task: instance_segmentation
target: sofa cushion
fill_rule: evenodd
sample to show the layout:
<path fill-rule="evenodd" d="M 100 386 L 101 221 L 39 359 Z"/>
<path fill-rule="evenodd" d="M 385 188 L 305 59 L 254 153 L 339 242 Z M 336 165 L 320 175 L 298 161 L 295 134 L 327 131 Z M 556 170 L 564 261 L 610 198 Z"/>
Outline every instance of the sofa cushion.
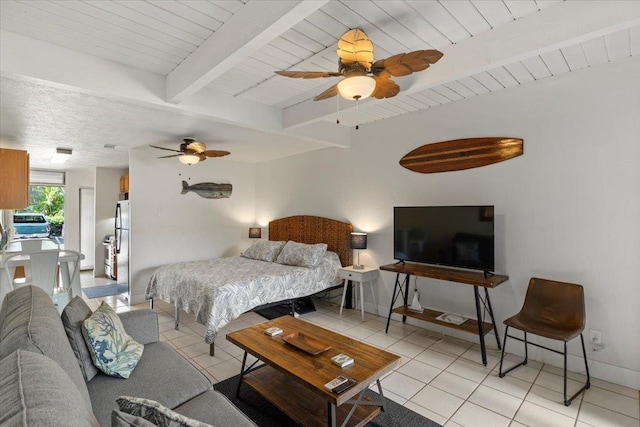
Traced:
<path fill-rule="evenodd" d="M 158 426 L 175 427 L 211 427 L 210 425 L 177 413 L 153 400 L 128 396 L 122 396 L 116 399 L 121 411 L 137 416 L 141 417 L 149 421 Z"/>
<path fill-rule="evenodd" d="M 17 350 L 0 360 L 0 426 L 49 426 L 53 424 L 72 427 L 98 426 L 98 422 L 85 405 L 77 403 L 82 401 L 82 396 L 64 370 L 52 360 L 42 355 L 22 350 Z"/>
<path fill-rule="evenodd" d="M 119 379 L 98 373 L 87 385 L 91 399 L 94 403 L 93 412 L 101 425 L 109 425 L 112 410 L 117 409 L 116 398 L 123 395 L 137 396 L 154 400 L 170 408 L 174 408 L 213 387 L 208 379 L 166 343 L 158 342 L 145 345 L 144 352 L 136 368 L 127 380 Z"/>
<path fill-rule="evenodd" d="M 4 358 L 16 350 L 20 349 L 42 354 L 50 358 L 60 366 L 67 374 L 81 395 L 87 409 L 91 411 L 92 406 L 84 379 L 76 358 L 70 345 L 59 315 L 56 308 L 48 294 L 42 289 L 32 286 L 23 286 L 8 293 L 4 298 L 0 312 L 0 358 Z"/>
<path fill-rule="evenodd" d="M 99 372 L 93 363 L 91 358 L 91 354 L 88 348 L 82 333 L 82 327 L 83 321 L 89 317 L 93 312 L 81 297 L 75 296 L 71 301 L 64 309 L 61 315 L 62 322 L 70 344 L 78 362 L 81 370 L 86 381 L 90 380 Z"/>
<path fill-rule="evenodd" d="M 136 416 L 117 410 L 113 410 L 111 416 L 111 427 L 156 427 L 154 424 L 148 421 L 141 417 Z"/>
<path fill-rule="evenodd" d="M 174 409 L 174 411 L 192 418 L 203 421 L 215 426 L 254 427 L 257 425 L 237 408 L 228 398 L 218 391 L 210 390 L 197 396 L 180 406 Z"/>
<path fill-rule="evenodd" d="M 107 303 L 103 302 L 97 310 L 83 322 L 82 333 L 87 343 L 93 364 L 104 373 L 119 378 L 127 379 L 135 368 L 144 350 L 144 346 L 138 343 L 127 334 L 117 314 Z"/>

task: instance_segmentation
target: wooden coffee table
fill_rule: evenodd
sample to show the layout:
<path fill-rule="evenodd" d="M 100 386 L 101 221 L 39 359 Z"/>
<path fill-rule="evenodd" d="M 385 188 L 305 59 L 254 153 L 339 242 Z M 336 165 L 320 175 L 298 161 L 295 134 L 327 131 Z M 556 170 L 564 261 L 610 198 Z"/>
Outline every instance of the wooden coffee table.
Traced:
<path fill-rule="evenodd" d="M 290 316 L 284 316 L 279 318 L 241 330 L 227 334 L 226 339 L 245 350 L 237 392 L 239 396 L 242 383 L 246 384 L 296 422 L 305 426 L 363 426 L 378 415 L 384 408 L 380 378 L 400 364 L 400 357 L 391 353 Z M 294 333 L 300 333 L 332 348 L 315 355 L 311 354 L 283 341 L 283 337 Z M 323 385 L 340 375 L 344 375 L 358 381 L 353 387 L 339 394 L 327 391 Z M 341 368 L 330 361 L 331 357 L 341 353 L 347 354 L 355 360 L 354 364 Z M 381 402 L 374 402 L 363 395 L 373 381 L 377 384 Z M 272 325 L 283 329 L 283 334 L 272 338 L 264 334 L 264 330 Z M 247 367 L 247 354 L 251 354 L 265 364 L 256 367 L 258 361 Z"/>

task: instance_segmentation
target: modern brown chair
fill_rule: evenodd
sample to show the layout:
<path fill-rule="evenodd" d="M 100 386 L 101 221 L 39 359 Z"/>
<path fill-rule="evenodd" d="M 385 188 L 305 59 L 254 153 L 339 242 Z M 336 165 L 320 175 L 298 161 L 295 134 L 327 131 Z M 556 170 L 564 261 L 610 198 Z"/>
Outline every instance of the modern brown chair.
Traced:
<path fill-rule="evenodd" d="M 528 358 L 527 346 L 532 345 L 564 355 L 564 406 L 569 406 L 575 397 L 590 387 L 590 378 L 583 335 L 582 334 L 585 324 L 585 312 L 584 293 L 582 285 L 554 281 L 531 277 L 523 306 L 520 312 L 504 321 L 506 326 L 499 371 L 499 377 L 504 377 L 507 373 L 520 366 L 527 364 Z M 586 384 L 569 399 L 567 399 L 567 342 L 580 335 L 587 377 Z M 517 340 L 525 343 L 525 360 L 502 373 L 502 369 L 507 337 Z M 527 333 L 564 342 L 564 352 L 527 341 Z M 509 326 L 524 332 L 524 339 L 519 338 L 508 334 Z"/>

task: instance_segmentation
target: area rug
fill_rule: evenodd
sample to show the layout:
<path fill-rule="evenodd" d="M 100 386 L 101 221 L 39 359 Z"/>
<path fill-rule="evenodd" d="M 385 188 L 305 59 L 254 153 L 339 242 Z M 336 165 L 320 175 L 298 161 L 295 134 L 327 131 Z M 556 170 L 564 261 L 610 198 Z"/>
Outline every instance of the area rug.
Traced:
<path fill-rule="evenodd" d="M 223 394 L 247 416 L 260 427 L 300 427 L 293 421 L 247 386 L 243 384 L 240 394 L 240 399 L 236 398 L 236 392 L 239 376 L 238 375 L 213 385 L 215 389 Z M 384 397 L 385 401 L 385 412 L 383 412 L 365 426 L 372 427 L 441 427 L 440 425 Z M 379 402 L 379 394 L 367 389 L 366 395 L 374 400 Z"/>
<path fill-rule="evenodd" d="M 87 298 L 96 298 L 117 295 L 128 291 L 128 286 L 125 282 L 124 284 L 114 284 L 104 285 L 92 287 L 82 288 L 82 292 L 83 291 Z"/>
<path fill-rule="evenodd" d="M 253 311 L 270 320 L 286 315 L 289 315 L 291 310 L 291 304 L 287 302 L 282 304 L 266 306 L 261 306 L 254 309 Z M 295 301 L 295 311 L 299 314 L 303 314 L 315 311 L 315 306 L 311 298 L 307 297 L 306 298 L 302 298 Z"/>

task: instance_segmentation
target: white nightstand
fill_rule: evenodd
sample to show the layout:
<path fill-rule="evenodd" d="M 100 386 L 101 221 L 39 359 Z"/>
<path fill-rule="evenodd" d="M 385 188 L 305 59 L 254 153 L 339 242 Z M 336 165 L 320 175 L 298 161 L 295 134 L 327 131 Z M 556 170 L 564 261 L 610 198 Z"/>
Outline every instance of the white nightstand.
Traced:
<path fill-rule="evenodd" d="M 355 282 L 359 283 L 360 294 L 361 316 L 364 321 L 364 310 L 363 287 L 363 282 L 369 282 L 375 308 L 377 316 L 378 313 L 377 304 L 375 300 L 375 295 L 373 287 L 373 281 L 377 279 L 379 275 L 379 271 L 378 268 L 372 267 L 365 267 L 361 269 L 354 269 L 353 266 L 340 268 L 338 271 L 338 275 L 340 278 L 345 279 L 341 305 L 340 310 L 340 315 L 342 315 L 342 311 L 344 306 L 346 293 L 349 280 Z M 354 286 L 354 296 L 356 294 Z M 356 303 L 356 310 L 357 308 L 357 301 Z"/>

